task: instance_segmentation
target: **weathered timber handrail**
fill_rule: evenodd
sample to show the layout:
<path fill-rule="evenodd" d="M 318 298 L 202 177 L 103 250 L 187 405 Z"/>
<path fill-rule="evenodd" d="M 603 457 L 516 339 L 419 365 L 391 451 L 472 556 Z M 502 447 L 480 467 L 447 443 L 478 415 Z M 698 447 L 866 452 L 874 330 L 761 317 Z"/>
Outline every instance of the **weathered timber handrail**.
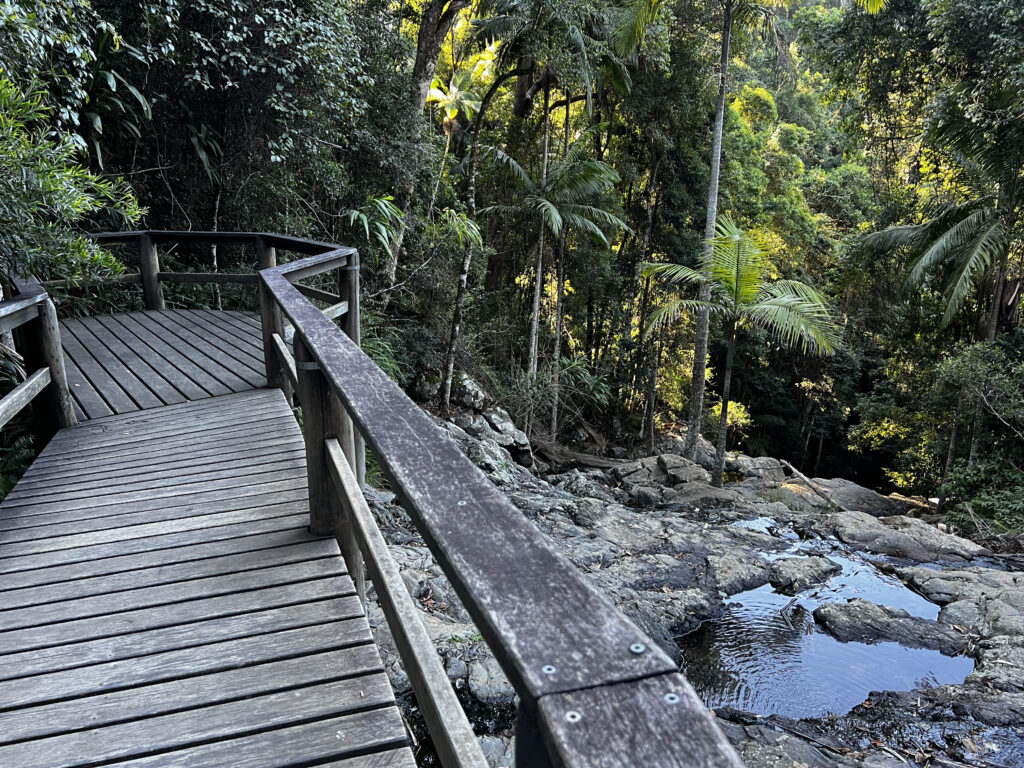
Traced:
<path fill-rule="evenodd" d="M 48 367 L 35 371 L 0 400 L 0 429 L 4 426 L 27 406 L 31 403 L 33 399 L 43 391 L 45 387 L 51 383 L 52 377 Z"/>
<path fill-rule="evenodd" d="M 12 278 L 17 295 L 0 303 L 0 333 L 13 332 L 16 350 L 21 356 L 27 378 L 0 400 L 0 429 L 29 405 L 33 405 L 33 427 L 38 448 L 44 446 L 58 429 L 77 425 L 77 420 L 67 383 L 56 310 L 45 290 L 34 278 Z"/>
<path fill-rule="evenodd" d="M 335 413 L 339 403 L 373 451 L 399 497 L 521 698 L 517 732 L 517 766 L 665 766 L 723 768 L 742 764 L 672 661 L 561 555 L 402 391 L 359 349 L 358 345 L 316 308 L 291 281 L 317 273 L 348 257 L 354 270 L 357 254 L 350 249 L 336 249 L 261 271 L 261 292 L 264 320 L 275 324 L 267 335 L 275 366 L 279 366 L 276 338 L 286 318 L 294 328 L 295 357 L 305 427 L 307 401 L 313 401 L 323 413 Z M 312 487 L 322 488 L 339 451 L 353 464 L 342 420 L 316 415 L 306 436 Z M 342 536 L 359 527 L 350 501 L 335 524 Z M 358 535 L 342 549 L 368 548 Z M 319 380 L 316 387 L 300 382 L 306 376 Z"/>

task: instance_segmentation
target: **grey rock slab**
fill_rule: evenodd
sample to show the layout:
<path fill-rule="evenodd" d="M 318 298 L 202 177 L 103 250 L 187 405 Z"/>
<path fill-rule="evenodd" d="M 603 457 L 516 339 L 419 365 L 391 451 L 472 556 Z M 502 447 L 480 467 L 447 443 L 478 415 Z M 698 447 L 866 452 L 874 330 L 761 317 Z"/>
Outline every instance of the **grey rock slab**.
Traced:
<path fill-rule="evenodd" d="M 826 557 L 814 555 L 806 557 L 798 557 L 780 558 L 772 563 L 771 568 L 770 583 L 780 592 L 787 595 L 794 595 L 809 588 L 823 583 L 841 572 L 842 567 Z"/>
<path fill-rule="evenodd" d="M 968 540 L 940 530 L 936 527 L 916 518 L 897 516 L 878 518 L 863 512 L 833 512 L 817 522 L 815 526 L 821 533 L 833 533 L 842 541 L 855 549 L 922 562 L 968 560 L 989 554 L 986 549 Z"/>
<path fill-rule="evenodd" d="M 913 616 L 906 611 L 894 607 L 882 606 L 860 598 L 855 598 L 845 603 L 828 603 L 820 606 L 813 611 L 814 618 L 834 637 L 843 642 L 896 642 L 908 647 L 936 650 L 948 655 L 955 655 L 963 652 L 970 642 L 962 633 L 947 625 L 931 620 Z"/>
<path fill-rule="evenodd" d="M 758 587 L 768 583 L 771 572 L 769 564 L 761 558 L 752 556 L 720 555 L 709 555 L 707 559 L 709 570 L 717 585 L 718 589 L 726 595 L 730 595 Z"/>

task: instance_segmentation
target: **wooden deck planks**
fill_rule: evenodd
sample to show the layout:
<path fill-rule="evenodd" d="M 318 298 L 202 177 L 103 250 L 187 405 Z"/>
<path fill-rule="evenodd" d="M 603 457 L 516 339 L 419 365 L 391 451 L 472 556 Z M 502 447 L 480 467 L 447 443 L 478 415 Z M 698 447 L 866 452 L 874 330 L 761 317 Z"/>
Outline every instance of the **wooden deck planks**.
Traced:
<path fill-rule="evenodd" d="M 62 324 L 62 337 L 68 368 L 69 384 L 77 410 L 88 419 L 132 412 L 266 387 L 261 335 L 258 322 L 246 314 L 195 310 L 169 310 L 140 312 L 64 320 Z"/>
<path fill-rule="evenodd" d="M 414 766 L 404 727 L 361 606 L 334 540 L 310 536 L 303 441 L 283 395 L 276 390 L 254 390 L 99 417 L 57 435 L 0 510 L 0 764 L 39 768 L 86 766 L 244 766 L 272 768 L 288 765 L 406 768 Z M 85 360 L 84 345 L 102 342 L 105 353 L 89 352 L 91 395 L 117 405 L 109 383 L 135 377 L 120 393 L 140 405 L 142 386 L 154 398 L 168 397 L 170 390 L 154 386 L 159 360 L 139 356 L 121 369 L 111 361 L 124 348 L 83 326 L 75 328 L 69 354 Z M 217 345 L 201 346 L 192 331 L 173 333 L 175 339 L 219 352 L 240 375 L 249 363 Z M 105 364 L 109 381 L 96 374 L 96 364 Z M 78 406 L 101 410 L 86 396 Z M 206 319 L 193 328 L 210 329 L 215 320 Z M 238 316 L 232 327 L 254 326 Z"/>

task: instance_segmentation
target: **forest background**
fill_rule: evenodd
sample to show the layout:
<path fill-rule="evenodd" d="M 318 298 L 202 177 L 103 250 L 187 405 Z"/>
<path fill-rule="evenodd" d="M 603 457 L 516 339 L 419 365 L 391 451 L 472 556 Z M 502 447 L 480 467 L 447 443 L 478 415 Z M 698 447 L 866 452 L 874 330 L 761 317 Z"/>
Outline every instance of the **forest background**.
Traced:
<path fill-rule="evenodd" d="M 702 431 L 714 439 L 724 369 L 731 369 L 728 448 L 787 459 L 809 475 L 846 477 L 877 488 L 942 498 L 950 519 L 965 531 L 1019 529 L 1024 523 L 1024 337 L 1019 322 L 1023 251 L 1020 187 L 1024 165 L 1024 4 L 1017 0 L 890 0 L 884 3 L 649 0 L 302 0 L 295 2 L 241 0 L 0 2 L 0 259 L 3 269 L 80 282 L 122 270 L 130 255 L 103 252 L 82 234 L 124 228 L 277 231 L 354 245 L 362 250 L 366 349 L 402 385 L 429 390 L 442 410 L 452 373 L 466 372 L 496 396 L 535 439 L 597 451 L 646 447 L 686 424 L 703 392 Z M 711 313 L 705 387 L 694 369 L 698 289 L 662 278 L 653 263 L 702 269 L 708 220 L 720 219 L 753 238 L 767 254 L 760 281 L 797 281 L 824 298 L 842 334 L 831 355 L 812 356 L 754 323 L 739 327 L 732 358 L 725 315 Z M 131 309 L 139 299 L 122 289 L 70 290 L 56 298 L 64 315 Z M 240 270 L 252 257 L 225 249 L 161 254 L 171 268 Z M 254 308 L 254 296 L 189 285 L 169 298 L 189 305 Z M 30 441 L 16 427 L 5 432 L 0 480 L 9 488 L 31 455 Z M 720 173 L 714 172 L 716 112 L 721 116 Z M 6 389 L 17 383 L 17 366 L 5 360 Z M 673 322 L 651 322 L 676 305 Z"/>

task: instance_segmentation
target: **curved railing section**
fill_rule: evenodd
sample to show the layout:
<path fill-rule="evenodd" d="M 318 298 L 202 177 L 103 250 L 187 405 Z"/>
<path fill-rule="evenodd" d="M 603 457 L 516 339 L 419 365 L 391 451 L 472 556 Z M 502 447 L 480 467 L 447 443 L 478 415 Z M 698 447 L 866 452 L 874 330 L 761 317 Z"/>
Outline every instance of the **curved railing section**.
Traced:
<path fill-rule="evenodd" d="M 101 243 L 138 242 L 141 284 L 147 309 L 162 308 L 161 283 L 179 280 L 258 283 L 268 382 L 299 403 L 307 455 L 312 531 L 336 536 L 361 595 L 363 567 L 369 572 L 442 763 L 446 766 L 485 766 L 480 749 L 362 495 L 365 446 L 372 450 L 400 501 L 463 602 L 518 695 L 516 763 L 519 768 L 628 766 L 741 767 L 740 761 L 671 659 L 573 566 L 359 347 L 359 259 L 354 248 L 266 233 L 148 232 L 97 234 Z M 157 246 L 167 243 L 245 244 L 256 248 L 259 275 L 160 272 Z M 299 281 L 334 272 L 337 294 Z M 302 257 L 278 264 L 278 251 L 297 253 Z M 312 299 L 329 304 L 324 311 Z"/>

